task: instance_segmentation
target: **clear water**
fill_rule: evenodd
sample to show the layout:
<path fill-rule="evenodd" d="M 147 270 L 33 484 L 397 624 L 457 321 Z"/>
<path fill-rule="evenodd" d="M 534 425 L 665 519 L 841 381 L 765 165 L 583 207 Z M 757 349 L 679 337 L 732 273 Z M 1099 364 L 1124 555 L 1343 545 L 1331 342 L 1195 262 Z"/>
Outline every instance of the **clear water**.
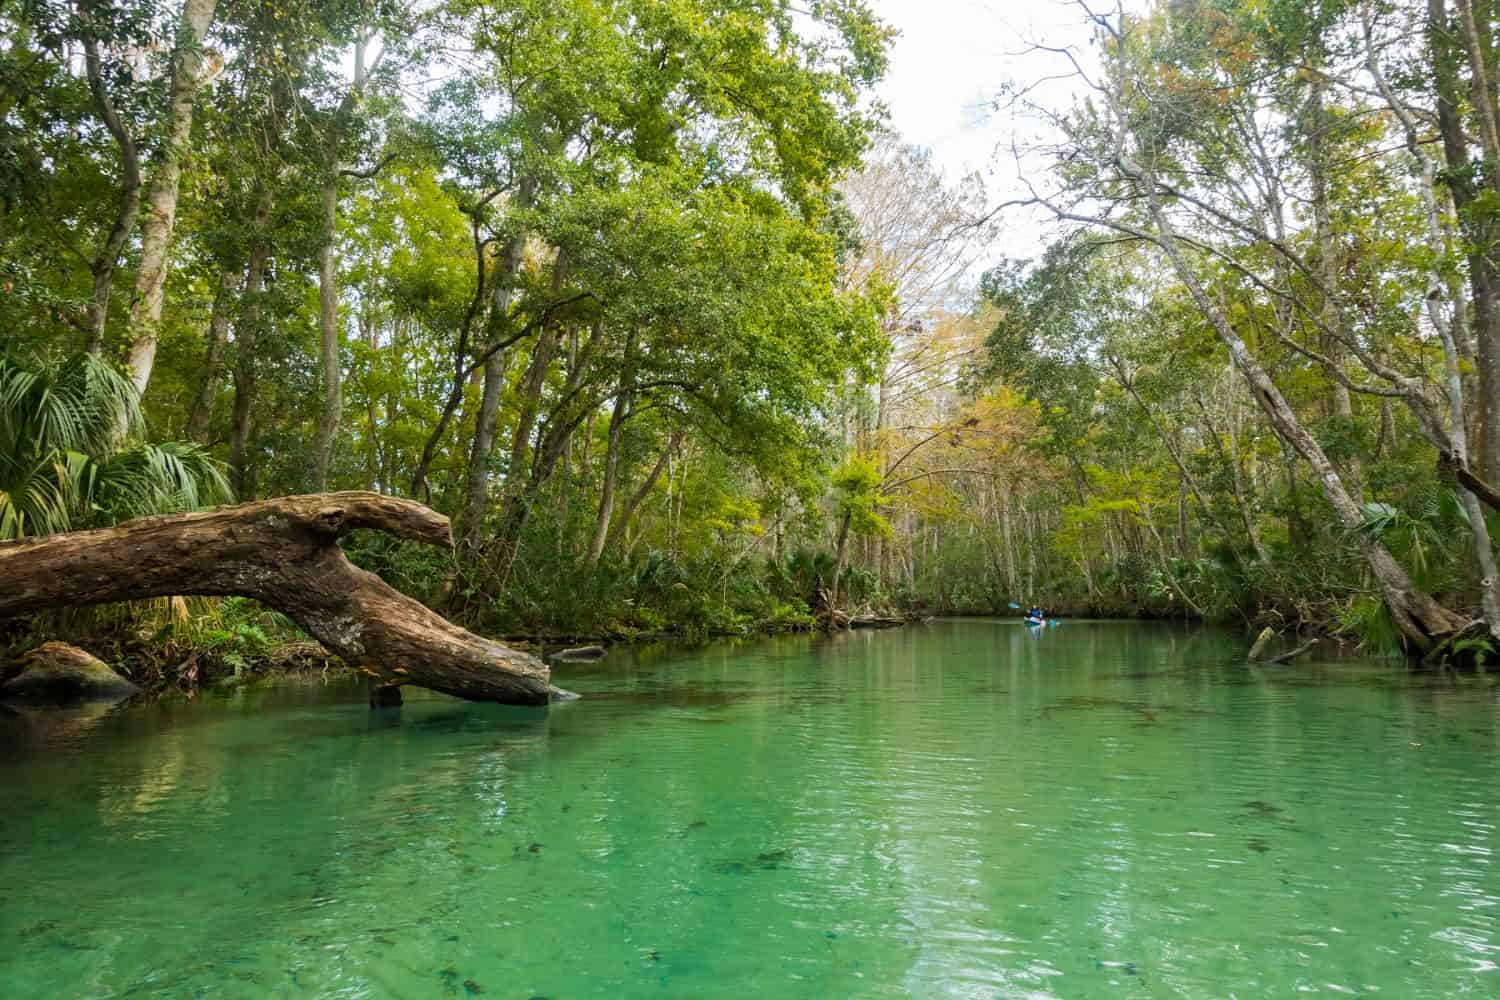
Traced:
<path fill-rule="evenodd" d="M 89 716 L 0 718 L 0 997 L 877 997 L 1267 997 L 1301 992 L 1402 997 L 1500 996 L 1500 872 L 1496 871 L 1500 729 L 1496 690 L 1482 678 L 1416 678 L 1387 663 L 1246 668 L 1241 636 L 1160 626 L 1070 623 L 1036 636 L 1010 623 L 963 622 L 831 639 L 796 638 L 688 651 L 624 654 L 558 674 L 587 698 L 543 713 L 411 696 L 403 710 L 371 714 L 357 686 L 312 687 Z"/>

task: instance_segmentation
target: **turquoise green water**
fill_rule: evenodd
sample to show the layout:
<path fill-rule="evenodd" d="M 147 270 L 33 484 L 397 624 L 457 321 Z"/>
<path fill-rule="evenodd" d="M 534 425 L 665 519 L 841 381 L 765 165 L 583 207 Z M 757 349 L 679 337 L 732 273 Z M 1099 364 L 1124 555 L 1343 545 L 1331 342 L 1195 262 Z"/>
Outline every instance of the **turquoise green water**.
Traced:
<path fill-rule="evenodd" d="M 1035 636 L 1010 623 L 961 622 L 829 639 L 800 638 L 612 658 L 557 672 L 584 700 L 542 712 L 410 697 L 403 709 L 371 714 L 358 687 L 305 687 L 257 697 L 132 708 L 101 718 L 0 718 L 0 996 L 9 997 L 926 997 L 1241 997 L 1366 993 L 1397 997 L 1500 996 L 1500 904 L 1497 692 L 1480 678 L 1414 679 L 1388 663 L 1246 668 L 1241 636 L 1161 626 L 1071 623 Z"/>

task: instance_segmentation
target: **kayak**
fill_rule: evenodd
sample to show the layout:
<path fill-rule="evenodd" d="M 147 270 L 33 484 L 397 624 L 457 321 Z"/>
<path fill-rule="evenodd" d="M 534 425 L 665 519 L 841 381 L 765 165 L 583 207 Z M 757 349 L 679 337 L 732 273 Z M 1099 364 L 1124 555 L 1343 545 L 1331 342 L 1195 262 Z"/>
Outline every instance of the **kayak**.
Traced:
<path fill-rule="evenodd" d="M 1046 620 L 1043 618 L 1038 618 L 1030 616 L 1025 616 L 1024 619 L 1025 623 L 1029 625 L 1036 625 L 1038 626 L 1046 624 Z"/>

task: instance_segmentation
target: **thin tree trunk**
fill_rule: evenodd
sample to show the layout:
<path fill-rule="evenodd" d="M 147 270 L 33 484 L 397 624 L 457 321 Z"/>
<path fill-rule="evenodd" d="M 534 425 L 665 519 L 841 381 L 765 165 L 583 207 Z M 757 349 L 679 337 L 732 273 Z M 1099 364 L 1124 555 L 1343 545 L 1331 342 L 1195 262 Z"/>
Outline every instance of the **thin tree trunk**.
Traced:
<path fill-rule="evenodd" d="M 659 480 L 669 461 L 670 457 L 685 434 L 685 430 L 679 429 L 672 434 L 662 451 L 657 461 L 638 487 L 628 499 L 621 511 L 618 520 L 621 534 L 628 530 L 637 512 Z M 778 509 L 776 546 L 778 553 L 780 545 L 781 515 Z"/>
<path fill-rule="evenodd" d="M 1204 401 L 1199 396 L 1198 401 L 1209 435 L 1214 442 L 1221 459 L 1229 467 L 1232 495 L 1244 529 L 1257 561 L 1264 565 L 1270 562 L 1269 554 L 1265 548 L 1256 524 L 1253 512 L 1247 500 L 1243 474 L 1238 457 L 1239 452 L 1235 418 L 1231 413 L 1226 420 L 1229 440 L 1229 446 L 1226 452 Z"/>
<path fill-rule="evenodd" d="M 256 350 L 262 311 L 265 276 L 270 254 L 269 224 L 274 201 L 273 191 L 262 181 L 255 211 L 240 319 L 235 328 L 236 357 L 228 466 L 230 483 L 235 495 L 242 500 L 249 499 L 248 450 L 253 406 L 257 389 Z"/>
<path fill-rule="evenodd" d="M 231 324 L 231 316 L 244 274 L 242 268 L 237 264 L 225 266 L 221 272 L 219 287 L 213 303 L 207 335 L 200 385 L 190 409 L 185 431 L 187 439 L 208 445 L 210 428 L 223 373 L 223 357 Z"/>
<path fill-rule="evenodd" d="M 1459 3 L 1461 25 L 1450 24 L 1445 0 L 1428 0 L 1427 41 L 1432 54 L 1439 129 L 1443 142 L 1446 183 L 1465 238 L 1472 307 L 1473 356 L 1479 384 L 1475 404 L 1477 430 L 1474 457 L 1481 476 L 1493 480 L 1500 477 L 1500 271 L 1495 256 L 1500 230 L 1492 210 L 1485 206 L 1481 188 L 1492 198 L 1500 196 L 1500 150 L 1492 146 L 1493 108 L 1488 99 L 1477 99 L 1486 156 L 1482 180 L 1477 183 L 1471 170 L 1469 143 L 1459 108 L 1462 104 L 1457 60 L 1450 38 L 1461 35 L 1477 84 L 1487 80 L 1482 46 L 1478 42 L 1472 7 L 1464 0 Z"/>
<path fill-rule="evenodd" d="M 351 87 L 345 94 L 333 116 L 324 145 L 324 174 L 320 189 L 322 231 L 319 258 L 319 288 L 320 366 L 322 371 L 324 396 L 314 448 L 314 480 L 317 492 L 325 491 L 342 416 L 341 333 L 337 315 L 339 296 L 338 280 L 337 235 L 340 158 L 345 129 L 366 85 L 369 70 L 365 58 L 367 35 L 360 27 L 354 49 L 354 74 Z M 382 48 L 381 55 L 390 49 Z"/>
<path fill-rule="evenodd" d="M 495 540 L 499 581 L 507 579 L 519 548 L 520 536 L 529 512 L 529 485 L 534 478 L 525 475 L 542 394 L 562 328 L 559 322 L 546 322 L 539 332 L 519 389 L 518 410 L 506 470 L 506 486 Z M 476 461 L 481 455 L 479 436 L 476 432 L 476 448 L 470 464 L 471 476 L 467 512 L 460 528 L 469 549 L 477 547 L 486 497 L 483 482 L 476 483 L 473 477 Z M 567 267 L 565 257 L 560 254 L 554 263 L 553 282 L 554 295 L 561 291 Z M 493 427 L 484 444 L 483 453 L 484 461 L 478 468 L 484 472 L 493 443 Z M 486 391 L 490 384 L 487 370 Z"/>
<path fill-rule="evenodd" d="M 86 352 L 96 355 L 102 354 L 112 287 L 122 250 L 135 226 L 139 211 L 142 178 L 137 143 L 129 128 L 120 117 L 106 88 L 96 40 L 90 32 L 84 39 L 86 72 L 91 93 L 101 118 L 119 147 L 121 162 L 120 198 L 110 231 L 91 264 L 92 288 L 86 316 L 87 327 Z"/>
<path fill-rule="evenodd" d="M 607 441 L 598 512 L 584 562 L 585 569 L 592 571 L 597 567 L 606 545 L 610 523 L 613 514 L 614 500 L 618 476 L 619 456 L 624 426 L 630 406 L 630 392 L 622 391 L 616 398 L 612 411 L 607 433 Z"/>
<path fill-rule="evenodd" d="M 1116 380 L 1124 388 L 1145 414 L 1163 443 L 1179 472 L 1181 481 L 1187 485 L 1206 518 L 1228 537 L 1229 532 L 1211 508 L 1197 482 L 1184 461 L 1174 437 L 1140 396 L 1118 360 L 1112 358 L 1112 364 L 1116 374 Z M 1236 551 L 1237 560 L 1240 554 Z"/>
<path fill-rule="evenodd" d="M 1335 329 L 1340 322 L 1339 311 L 1333 297 L 1339 274 L 1339 257 L 1330 218 L 1327 142 L 1327 132 L 1333 121 L 1325 112 L 1324 99 L 1325 77 L 1316 73 L 1310 90 L 1309 105 L 1311 121 L 1307 130 L 1315 235 L 1318 246 L 1318 274 L 1323 287 L 1321 319 L 1325 329 Z M 1324 339 L 1324 355 L 1327 359 L 1334 413 L 1342 423 L 1341 432 L 1347 433 L 1353 422 L 1353 405 L 1350 391 L 1339 378 L 1344 350 L 1334 337 Z M 1362 500 L 1363 471 L 1357 455 L 1351 454 L 1344 462 L 1344 471 L 1351 493 L 1358 502 Z"/>
<path fill-rule="evenodd" d="M 342 414 L 342 387 L 340 353 L 341 340 L 338 313 L 337 253 L 336 248 L 338 199 L 337 144 L 331 142 L 330 158 L 333 164 L 325 164 L 325 174 L 320 190 L 322 242 L 319 253 L 319 305 L 320 361 L 323 385 L 323 401 L 314 444 L 314 492 L 326 492 L 335 443 Z"/>
<path fill-rule="evenodd" d="M 365 392 L 367 428 L 366 433 L 366 476 L 370 489 L 375 489 L 382 478 L 379 457 L 379 423 L 377 413 L 377 398 L 372 388 L 374 381 L 373 376 L 367 384 Z M 373 304 L 367 304 L 363 319 L 364 331 L 370 375 L 374 375 L 376 366 L 380 364 L 378 336 L 380 324 Z M 391 488 L 389 483 L 385 483 L 381 492 L 389 492 Z"/>
<path fill-rule="evenodd" d="M 506 351 L 495 351 L 487 357 L 483 367 L 481 399 L 469 455 L 465 486 L 464 512 L 460 522 L 460 548 L 472 551 L 478 544 L 488 497 L 489 466 L 492 454 L 504 378 L 509 361 Z M 524 246 L 524 234 L 516 233 L 506 245 L 493 285 L 488 326 L 497 337 L 508 330 L 506 318 L 514 291 L 515 277 L 520 268 Z M 529 202 L 529 187 L 522 187 L 522 202 Z"/>
<path fill-rule="evenodd" d="M 827 611 L 831 621 L 838 608 L 840 585 L 841 578 L 846 565 L 848 544 L 851 525 L 851 514 L 846 511 L 841 517 L 835 545 L 835 563 L 830 585 Z"/>

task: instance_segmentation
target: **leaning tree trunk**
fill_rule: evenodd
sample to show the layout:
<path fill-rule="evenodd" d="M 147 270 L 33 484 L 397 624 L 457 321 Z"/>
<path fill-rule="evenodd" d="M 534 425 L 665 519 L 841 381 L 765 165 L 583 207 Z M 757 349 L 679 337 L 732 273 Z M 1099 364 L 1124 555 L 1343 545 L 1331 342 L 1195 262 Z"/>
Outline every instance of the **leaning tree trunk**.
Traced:
<path fill-rule="evenodd" d="M 1210 298 L 1182 255 L 1176 234 L 1152 191 L 1147 193 L 1148 207 L 1160 233 L 1159 243 L 1200 311 L 1209 322 L 1280 439 L 1294 449 L 1311 465 L 1323 488 L 1324 496 L 1346 530 L 1357 534 L 1363 520 L 1360 510 L 1319 443 L 1308 433 L 1272 379 Z M 1378 540 L 1360 535 L 1360 547 L 1398 629 L 1412 646 L 1425 653 L 1435 642 L 1464 628 L 1469 621 L 1444 607 L 1412 583 L 1402 566 Z"/>
<path fill-rule="evenodd" d="M 551 686 L 549 668 L 536 658 L 465 631 L 346 560 L 337 539 L 355 528 L 375 528 L 401 537 L 451 548 L 449 520 L 417 503 L 364 491 L 280 498 L 204 512 L 141 518 L 110 528 L 0 543 L 0 618 L 63 606 L 85 605 L 175 595 L 245 595 L 286 614 L 347 663 L 387 685 L 413 684 L 470 700 L 533 705 L 572 696 Z"/>

